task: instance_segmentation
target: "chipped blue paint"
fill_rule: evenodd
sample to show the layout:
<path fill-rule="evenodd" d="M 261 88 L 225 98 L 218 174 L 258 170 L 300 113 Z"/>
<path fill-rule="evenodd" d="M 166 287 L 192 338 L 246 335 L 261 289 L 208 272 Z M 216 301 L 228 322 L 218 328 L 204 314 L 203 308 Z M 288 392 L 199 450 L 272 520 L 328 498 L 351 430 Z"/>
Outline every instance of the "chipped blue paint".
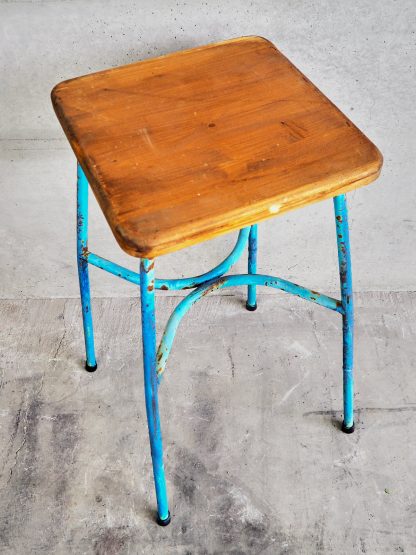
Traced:
<path fill-rule="evenodd" d="M 285 280 L 273 276 L 257 274 L 253 275 L 242 274 L 240 275 L 224 276 L 200 286 L 188 295 L 177 305 L 167 323 L 164 334 L 160 343 L 157 355 L 158 365 L 157 373 L 160 378 L 164 370 L 172 345 L 177 329 L 182 318 L 197 301 L 212 291 L 226 287 L 230 287 L 246 285 L 261 286 L 267 286 L 287 292 L 305 299 L 330 309 L 342 313 L 343 310 L 340 301 Z"/>
<path fill-rule="evenodd" d="M 250 232 L 250 227 L 240 230 L 236 244 L 230 254 L 219 264 L 211 270 L 198 276 L 176 279 L 155 279 L 155 288 L 163 290 L 180 290 L 194 288 L 203 283 L 221 276 L 225 273 L 235 264 L 242 254 L 247 243 Z M 139 274 L 121 266 L 103 258 L 91 252 L 85 251 L 84 257 L 89 263 L 114 275 L 137 285 L 141 283 Z"/>
<path fill-rule="evenodd" d="M 86 251 L 84 255 L 85 260 L 87 260 L 89 264 L 93 265 L 111 274 L 137 285 L 140 285 L 140 274 L 119 265 L 101 257 L 93 253 Z"/>
<path fill-rule="evenodd" d="M 150 442 L 159 521 L 168 521 L 169 514 L 165 475 L 163 460 L 163 451 L 158 399 L 158 383 L 156 371 L 156 339 L 155 316 L 155 295 L 154 264 L 153 260 L 142 259 L 140 265 L 141 318 L 142 326 L 142 335 L 145 401 Z"/>
<path fill-rule="evenodd" d="M 336 226 L 338 253 L 341 293 L 341 299 L 343 311 L 343 391 L 344 415 L 343 430 L 348 433 L 354 430 L 354 417 L 353 410 L 354 400 L 353 367 L 354 319 L 351 263 L 348 218 L 348 212 L 345 194 L 334 197 L 334 206 Z"/>
<path fill-rule="evenodd" d="M 91 305 L 89 277 L 88 264 L 84 257 L 84 253 L 87 251 L 88 243 L 88 191 L 89 185 L 85 175 L 79 163 L 77 166 L 77 259 L 79 280 L 85 343 L 86 355 L 86 369 L 92 371 L 96 369 L 96 363 Z"/>
<path fill-rule="evenodd" d="M 249 237 L 248 256 L 248 274 L 256 274 L 257 270 L 257 239 L 258 235 L 257 224 L 251 226 Z M 247 292 L 247 301 L 246 305 L 248 309 L 253 311 L 257 308 L 256 295 L 256 285 L 248 285 Z"/>
<path fill-rule="evenodd" d="M 226 273 L 239 259 L 243 252 L 250 234 L 250 227 L 248 227 L 240 230 L 236 244 L 230 254 L 219 264 L 211 270 L 201 275 L 194 277 L 175 279 L 156 279 L 156 289 L 173 290 L 178 290 L 194 288 L 206 282 L 219 277 Z"/>
<path fill-rule="evenodd" d="M 353 408 L 353 314 L 352 283 L 347 208 L 345 194 L 335 197 L 334 202 L 341 290 L 341 301 L 274 276 L 257 274 L 257 225 L 242 229 L 231 253 L 216 267 L 200 276 L 176 279 L 154 279 L 154 260 L 141 259 L 139 274 L 88 251 L 88 183 L 83 171 L 78 164 L 77 195 L 77 255 L 87 362 L 87 370 L 96 369 L 88 267 L 91 264 L 121 278 L 140 286 L 145 399 L 158 511 L 158 523 L 164 525 L 170 522 L 163 457 L 163 451 L 158 399 L 158 388 L 180 321 L 194 303 L 215 289 L 237 286 L 247 286 L 247 308 L 252 309 L 256 307 L 256 287 L 267 286 L 298 296 L 341 314 L 343 318 L 343 374 L 344 414 L 343 431 L 350 432 L 354 431 Z M 155 307 L 155 289 L 180 290 L 194 287 L 192 292 L 181 300 L 169 318 L 158 350 L 156 351 Z M 248 273 L 240 275 L 224 275 L 242 254 L 248 240 Z"/>

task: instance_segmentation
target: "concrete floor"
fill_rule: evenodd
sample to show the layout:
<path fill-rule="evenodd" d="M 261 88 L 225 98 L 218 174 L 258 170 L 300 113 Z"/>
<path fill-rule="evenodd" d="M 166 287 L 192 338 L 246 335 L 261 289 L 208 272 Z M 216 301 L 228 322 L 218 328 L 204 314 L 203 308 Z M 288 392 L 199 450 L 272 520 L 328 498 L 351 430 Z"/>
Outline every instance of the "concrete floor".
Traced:
<path fill-rule="evenodd" d="M 103 299 L 94 301 L 99 369 L 94 375 L 82 370 L 83 345 L 79 303 L 76 299 L 0 301 L 0 361 L 1 365 L 0 428 L 1 455 L 0 552 L 7 554 L 47 553 L 147 554 L 416 553 L 416 476 L 414 470 L 416 439 L 414 420 L 416 408 L 416 294 L 401 293 L 357 295 L 357 394 L 356 433 L 348 436 L 338 430 L 342 418 L 340 316 L 283 294 L 262 295 L 256 314 L 244 311 L 241 291 L 235 296 L 215 296 L 201 300 L 184 320 L 178 334 L 161 391 L 162 419 L 166 452 L 166 467 L 173 519 L 170 526 L 162 530 L 153 522 L 154 500 L 144 406 L 139 336 L 139 299 Z M 158 299 L 159 331 L 177 299 L 167 297 Z"/>

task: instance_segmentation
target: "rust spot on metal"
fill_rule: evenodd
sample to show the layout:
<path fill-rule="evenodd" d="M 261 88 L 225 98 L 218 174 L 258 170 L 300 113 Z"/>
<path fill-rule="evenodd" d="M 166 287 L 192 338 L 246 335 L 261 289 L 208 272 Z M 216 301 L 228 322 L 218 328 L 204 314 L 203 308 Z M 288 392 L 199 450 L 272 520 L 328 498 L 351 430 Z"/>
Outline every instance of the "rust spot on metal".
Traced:
<path fill-rule="evenodd" d="M 320 296 L 320 293 L 313 290 L 311 290 L 311 293 L 316 296 Z"/>
<path fill-rule="evenodd" d="M 163 290 L 167 290 L 169 289 L 167 285 L 166 286 L 165 284 L 161 286 L 160 289 Z"/>
<path fill-rule="evenodd" d="M 340 222 L 342 222 L 342 217 L 343 216 L 339 215 L 337 217 L 336 215 L 336 220 Z"/>
<path fill-rule="evenodd" d="M 152 285 L 151 283 L 147 288 L 147 290 L 150 291 L 148 292 L 153 291 L 154 287 L 153 283 Z"/>
<path fill-rule="evenodd" d="M 146 268 L 144 267 L 144 263 L 145 262 L 141 261 L 142 266 L 145 272 L 145 273 L 149 273 L 154 267 L 154 261 L 152 261 L 150 265 Z"/>
<path fill-rule="evenodd" d="M 223 277 L 216 282 L 212 284 L 202 293 L 201 297 L 205 296 L 211 292 L 216 290 L 219 289 L 224 282 L 225 280 Z"/>
<path fill-rule="evenodd" d="M 161 352 L 159 352 L 157 356 L 157 362 L 160 362 L 161 358 L 162 360 L 163 353 Z"/>

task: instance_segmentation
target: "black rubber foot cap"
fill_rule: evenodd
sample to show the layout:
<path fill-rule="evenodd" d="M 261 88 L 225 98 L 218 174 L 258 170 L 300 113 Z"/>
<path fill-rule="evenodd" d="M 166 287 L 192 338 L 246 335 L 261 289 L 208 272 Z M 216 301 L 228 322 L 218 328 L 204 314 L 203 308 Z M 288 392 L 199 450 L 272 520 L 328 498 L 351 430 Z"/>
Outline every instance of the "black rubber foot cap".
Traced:
<path fill-rule="evenodd" d="M 344 421 L 342 424 L 342 431 L 345 433 L 349 434 L 353 433 L 355 428 L 354 423 L 350 427 L 346 427 Z"/>
<path fill-rule="evenodd" d="M 251 305 L 246 302 L 246 309 L 249 311 L 255 311 L 257 308 L 257 302 L 255 305 Z"/>
<path fill-rule="evenodd" d="M 95 366 L 90 366 L 86 361 L 85 365 L 85 369 L 89 372 L 95 372 L 97 369 L 97 364 L 93 365 Z"/>
<path fill-rule="evenodd" d="M 170 524 L 171 520 L 171 516 L 169 511 L 168 516 L 166 519 L 161 519 L 158 514 L 156 520 L 156 521 L 158 525 L 162 526 L 166 526 Z"/>

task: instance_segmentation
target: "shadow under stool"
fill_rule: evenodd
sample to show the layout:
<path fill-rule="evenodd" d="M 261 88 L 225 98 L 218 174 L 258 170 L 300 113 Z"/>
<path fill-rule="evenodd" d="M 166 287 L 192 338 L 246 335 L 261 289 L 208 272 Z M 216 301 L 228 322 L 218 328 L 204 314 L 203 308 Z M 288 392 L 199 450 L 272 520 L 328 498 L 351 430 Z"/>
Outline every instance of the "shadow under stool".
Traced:
<path fill-rule="evenodd" d="M 256 290 L 258 286 L 267 286 L 293 294 L 340 313 L 343 323 L 343 432 L 353 433 L 353 302 L 347 206 L 345 194 L 378 178 L 382 164 L 381 153 L 348 118 L 338 109 L 266 39 L 254 36 L 240 38 L 180 52 L 72 79 L 59 84 L 51 91 L 54 109 L 78 160 L 77 205 L 77 253 L 86 353 L 86 370 L 93 372 L 97 367 L 95 354 L 88 268 L 91 264 L 140 286 L 145 399 L 157 502 L 157 523 L 167 525 L 170 521 L 164 467 L 158 391 L 177 328 L 183 316 L 195 302 L 212 291 L 236 285 L 247 286 L 247 310 L 256 310 Z M 341 289 L 340 301 L 277 277 L 257 273 L 257 222 L 327 198 L 333 198 Z M 199 276 L 179 279 L 155 279 L 155 261 L 157 257 L 235 230 L 239 230 L 238 239 L 230 255 L 213 269 Z M 132 271 L 88 251 L 88 184 L 92 189 L 120 247 L 129 254 L 140 259 L 140 271 Z M 158 348 L 156 344 L 155 315 L 155 294 L 156 290 L 193 290 L 179 302 L 171 315 Z M 226 275 L 229 269 L 245 250 L 248 243 L 248 274 Z"/>

